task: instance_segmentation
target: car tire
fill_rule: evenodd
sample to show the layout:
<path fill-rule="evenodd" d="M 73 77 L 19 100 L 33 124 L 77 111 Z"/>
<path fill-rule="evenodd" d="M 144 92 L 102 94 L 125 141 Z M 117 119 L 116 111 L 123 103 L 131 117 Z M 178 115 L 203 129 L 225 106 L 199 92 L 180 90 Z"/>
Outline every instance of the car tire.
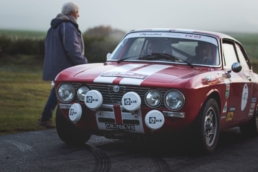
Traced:
<path fill-rule="evenodd" d="M 195 137 L 197 137 L 197 146 L 203 154 L 209 154 L 213 153 L 216 148 L 218 141 L 220 128 L 219 119 L 219 109 L 218 104 L 216 100 L 212 98 L 209 98 L 205 103 L 201 109 L 198 115 L 195 127 Z"/>
<path fill-rule="evenodd" d="M 252 119 L 246 124 L 242 126 L 240 126 L 240 130 L 243 135 L 249 137 L 254 137 L 258 135 L 258 107 L 256 107 L 255 115 L 253 115 Z"/>
<path fill-rule="evenodd" d="M 64 142 L 71 145 L 81 145 L 88 141 L 90 139 L 91 135 L 87 130 L 84 130 L 76 127 L 68 121 L 67 120 L 63 115 L 59 107 L 59 105 L 56 111 L 56 127 L 59 138 Z"/>

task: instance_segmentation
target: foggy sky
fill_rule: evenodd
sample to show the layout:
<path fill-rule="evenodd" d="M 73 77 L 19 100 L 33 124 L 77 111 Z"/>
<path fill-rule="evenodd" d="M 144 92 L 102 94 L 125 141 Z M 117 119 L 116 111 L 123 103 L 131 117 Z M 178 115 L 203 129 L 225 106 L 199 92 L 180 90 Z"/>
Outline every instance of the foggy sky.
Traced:
<path fill-rule="evenodd" d="M 217 31 L 246 32 L 258 32 L 258 0 L 247 0 L 243 1 L 231 0 L 173 0 L 92 0 L 74 0 L 73 2 L 79 6 L 79 12 L 80 16 L 78 20 L 80 30 L 83 32 L 90 28 L 102 25 L 109 26 L 116 29 L 120 29 L 127 32 L 133 29 L 142 28 L 180 28 Z M 50 21 L 59 13 L 61 12 L 61 8 L 64 3 L 70 1 L 64 0 L 0 0 L 0 29 L 14 29 L 47 31 L 50 25 Z"/>

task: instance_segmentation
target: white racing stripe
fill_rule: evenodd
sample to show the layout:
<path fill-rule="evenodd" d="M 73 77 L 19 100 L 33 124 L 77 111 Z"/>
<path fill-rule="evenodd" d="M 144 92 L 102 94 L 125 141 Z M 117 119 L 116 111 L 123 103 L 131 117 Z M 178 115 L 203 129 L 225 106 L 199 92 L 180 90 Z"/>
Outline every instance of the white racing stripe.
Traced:
<path fill-rule="evenodd" d="M 126 72 L 135 68 L 143 66 L 145 64 L 128 64 L 118 67 L 112 69 L 103 73 L 100 75 L 95 79 L 94 78 L 94 83 L 113 83 L 113 81 L 118 77 L 105 77 L 101 76 L 102 74 L 112 72 Z"/>
<path fill-rule="evenodd" d="M 140 69 L 136 71 L 133 71 L 137 74 L 147 75 L 147 77 L 146 78 L 151 75 L 158 72 L 159 71 L 160 71 L 167 68 L 171 67 L 172 66 L 164 65 L 151 65 Z M 140 79 L 128 78 L 123 78 L 120 82 L 120 84 L 138 85 L 139 85 L 145 80 Z"/>

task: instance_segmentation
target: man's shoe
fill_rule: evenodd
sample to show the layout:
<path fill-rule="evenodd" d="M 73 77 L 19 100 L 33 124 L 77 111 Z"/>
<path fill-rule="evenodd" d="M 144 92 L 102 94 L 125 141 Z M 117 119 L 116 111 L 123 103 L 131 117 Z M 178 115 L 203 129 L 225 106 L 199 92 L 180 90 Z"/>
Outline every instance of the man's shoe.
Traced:
<path fill-rule="evenodd" d="M 56 127 L 52 122 L 51 120 L 43 121 L 42 122 L 39 118 L 38 123 L 38 125 L 41 126 L 48 128 L 55 128 Z"/>

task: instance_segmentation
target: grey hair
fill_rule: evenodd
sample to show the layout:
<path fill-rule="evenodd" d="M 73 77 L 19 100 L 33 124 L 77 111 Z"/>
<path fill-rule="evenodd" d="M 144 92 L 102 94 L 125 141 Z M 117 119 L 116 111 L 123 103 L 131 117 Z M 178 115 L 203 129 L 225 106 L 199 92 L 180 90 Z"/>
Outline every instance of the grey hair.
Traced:
<path fill-rule="evenodd" d="M 79 10 L 78 6 L 72 2 L 67 2 L 69 3 L 65 3 L 62 8 L 62 14 L 68 15 L 72 12 L 75 12 Z"/>

